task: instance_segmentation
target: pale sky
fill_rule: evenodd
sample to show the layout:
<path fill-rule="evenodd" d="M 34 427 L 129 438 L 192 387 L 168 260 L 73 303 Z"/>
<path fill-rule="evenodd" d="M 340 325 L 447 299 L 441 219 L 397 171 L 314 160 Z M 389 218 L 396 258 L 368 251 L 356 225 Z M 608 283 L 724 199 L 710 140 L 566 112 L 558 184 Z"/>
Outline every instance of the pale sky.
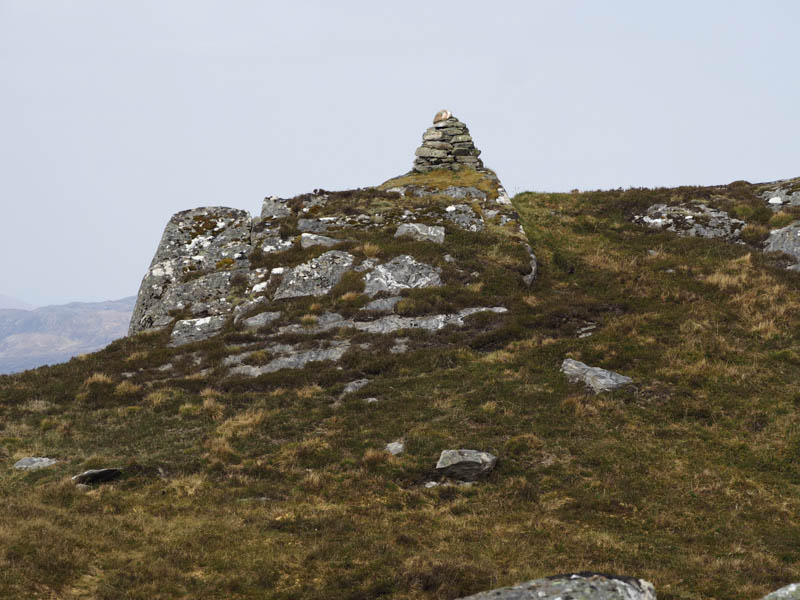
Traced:
<path fill-rule="evenodd" d="M 742 178 L 754 182 L 800 176 L 800 1 L 467 1 L 377 1 L 0 0 L 0 200 L 3 210 L 0 244 L 0 292 L 35 305 L 113 299 L 135 294 L 169 217 L 176 211 L 207 205 L 225 205 L 258 212 L 264 195 L 290 196 L 317 188 L 342 189 L 372 185 L 410 169 L 414 151 L 437 109 L 448 108 L 469 126 L 486 165 L 496 170 L 510 192 L 723 183 Z"/>

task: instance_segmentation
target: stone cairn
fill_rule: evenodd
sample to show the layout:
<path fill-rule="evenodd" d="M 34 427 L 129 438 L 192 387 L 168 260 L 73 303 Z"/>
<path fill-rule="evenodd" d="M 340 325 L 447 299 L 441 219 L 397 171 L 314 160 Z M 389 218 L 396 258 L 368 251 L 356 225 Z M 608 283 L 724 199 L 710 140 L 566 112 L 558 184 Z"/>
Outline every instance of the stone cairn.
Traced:
<path fill-rule="evenodd" d="M 436 169 L 446 169 L 457 170 L 463 167 L 467 167 L 477 170 L 483 168 L 483 162 L 478 158 L 481 153 L 475 146 L 466 125 L 453 116 L 449 110 L 442 110 L 434 116 L 433 126 L 427 129 L 423 136 L 422 145 L 415 151 L 414 171 L 424 173 Z"/>

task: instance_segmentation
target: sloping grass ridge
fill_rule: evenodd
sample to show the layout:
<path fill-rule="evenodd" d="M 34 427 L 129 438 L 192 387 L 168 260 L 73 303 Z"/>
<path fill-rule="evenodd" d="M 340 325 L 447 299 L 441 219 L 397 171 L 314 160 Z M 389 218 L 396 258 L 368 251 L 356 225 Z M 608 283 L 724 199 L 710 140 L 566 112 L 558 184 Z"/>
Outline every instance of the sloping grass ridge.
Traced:
<path fill-rule="evenodd" d="M 237 340 L 235 333 L 180 349 L 167 348 L 168 332 L 144 333 L 69 362 L 0 379 L 0 598 L 100 598 L 447 599 L 557 573 L 588 570 L 633 575 L 654 582 L 659 599 L 755 599 L 800 577 L 800 273 L 787 271 L 781 256 L 762 254 L 758 245 L 774 219 L 798 218 L 762 210 L 757 186 L 739 182 L 711 188 L 639 189 L 563 194 L 523 193 L 513 199 L 539 262 L 539 275 L 531 289 L 491 289 L 493 302 L 513 303 L 519 316 L 496 327 L 492 316 L 476 315 L 465 330 L 408 334 L 416 344 L 408 354 L 367 351 L 344 360 L 250 379 L 224 378 L 216 367 Z M 676 204 L 698 199 L 748 222 L 747 244 L 680 237 L 635 226 L 630 219 L 654 203 Z M 476 448 L 500 457 L 490 478 L 475 485 L 426 487 L 441 449 Z M 633 377 L 636 386 L 597 396 L 565 380 L 558 367 L 568 357 Z M 123 469 L 123 478 L 82 492 L 69 479 L 83 469 L 109 466 Z M 54 467 L 24 473 L 10 467 L 23 455 L 59 458 Z M 355 394 L 340 397 L 346 383 L 366 376 L 371 382 Z M 392 457 L 383 445 L 404 439 L 406 452 Z M 157 377 L 146 374 L 169 361 L 174 369 Z M 593 335 L 578 337 L 591 324 Z"/>

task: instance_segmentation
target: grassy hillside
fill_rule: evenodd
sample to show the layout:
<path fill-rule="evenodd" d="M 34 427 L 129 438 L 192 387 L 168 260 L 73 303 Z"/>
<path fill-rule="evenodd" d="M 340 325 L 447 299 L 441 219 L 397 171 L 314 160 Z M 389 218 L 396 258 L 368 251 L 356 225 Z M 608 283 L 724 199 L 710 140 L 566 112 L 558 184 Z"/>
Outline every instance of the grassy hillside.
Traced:
<path fill-rule="evenodd" d="M 769 229 L 800 217 L 766 210 L 755 186 L 742 182 L 723 187 L 517 195 L 514 202 L 540 262 L 539 276 L 531 289 L 462 289 L 462 295 L 485 294 L 516 309 L 513 317 L 475 316 L 466 329 L 431 335 L 412 331 L 413 350 L 405 354 L 363 352 L 343 361 L 249 379 L 223 379 L 216 365 L 232 348 L 249 340 L 236 333 L 176 350 L 165 347 L 166 333 L 145 333 L 68 363 L 0 379 L 0 598 L 349 598 L 449 599 L 497 586 L 560 572 L 594 570 L 634 575 L 654 582 L 660 599 L 752 599 L 800 578 L 800 273 L 785 271 L 781 257 L 764 255 L 754 246 L 680 237 L 635 226 L 629 219 L 653 203 L 701 199 L 749 222 L 745 239 L 756 245 Z M 474 485 L 426 487 L 441 449 L 472 448 L 494 452 L 500 461 L 488 480 Z M 597 396 L 565 380 L 558 367 L 566 356 L 633 377 L 636 388 Z M 68 478 L 85 467 L 122 466 L 125 475 L 116 482 L 81 492 Z M 10 469 L 15 459 L 31 455 L 60 458 L 55 467 L 25 474 Z M 483 240 L 466 232 L 452 238 L 465 255 Z M 339 398 L 346 382 L 365 376 L 372 381 L 358 393 Z M 406 452 L 393 458 L 382 447 L 395 439 L 406 440 Z M 422 289 L 405 308 L 412 315 L 427 298 Z M 149 369 L 170 361 L 175 369 L 156 378 Z M 357 302 L 357 291 L 341 289 L 344 302 Z M 596 323 L 591 337 L 579 337 L 579 330 Z M 314 317 L 314 305 L 296 307 Z"/>

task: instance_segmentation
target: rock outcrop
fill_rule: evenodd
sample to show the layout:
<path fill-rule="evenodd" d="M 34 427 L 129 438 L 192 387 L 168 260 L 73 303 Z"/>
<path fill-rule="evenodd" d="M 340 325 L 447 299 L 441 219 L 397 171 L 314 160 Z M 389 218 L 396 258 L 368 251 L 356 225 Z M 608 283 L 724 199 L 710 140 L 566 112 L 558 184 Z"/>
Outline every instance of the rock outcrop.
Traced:
<path fill-rule="evenodd" d="M 215 336 L 247 332 L 251 340 L 245 347 L 237 346 L 223 362 L 230 376 L 257 376 L 287 368 L 302 368 L 312 362 L 341 360 L 348 352 L 369 347 L 369 342 L 351 343 L 352 335 L 392 335 L 414 329 L 435 332 L 447 327 L 464 327 L 477 313 L 505 315 L 509 308 L 498 305 L 483 306 L 466 300 L 465 285 L 480 289 L 489 278 L 523 288 L 532 284 L 538 265 L 507 194 L 493 172 L 483 169 L 464 124 L 447 116 L 430 129 L 437 139 L 462 168 L 433 176 L 412 172 L 377 187 L 340 192 L 317 191 L 289 199 L 266 197 L 259 218 L 234 208 L 208 207 L 179 212 L 170 219 L 140 289 L 129 331 L 131 335 L 151 329 L 169 329 L 171 346 L 184 346 Z M 409 338 L 400 338 L 390 346 L 390 353 L 408 352 L 413 344 Z M 418 291 L 426 298 L 419 306 L 415 300 Z"/>
<path fill-rule="evenodd" d="M 461 600 L 592 600 L 657 600 L 653 584 L 637 578 L 585 572 L 573 574 L 559 575 L 526 582 L 515 586 L 497 589 L 462 598 Z"/>
<path fill-rule="evenodd" d="M 478 158 L 482 152 L 476 148 L 466 125 L 453 116 L 450 111 L 444 110 L 437 113 L 432 127 L 428 128 L 424 134 L 422 145 L 415 151 L 414 171 L 425 173 L 435 169 L 459 169 L 465 167 L 476 169 L 483 169 L 483 162 Z"/>
<path fill-rule="evenodd" d="M 675 232 L 680 236 L 710 238 L 722 238 L 734 241 L 738 239 L 745 222 L 731 217 L 724 211 L 711 208 L 701 203 L 670 206 L 663 204 L 657 204 L 650 206 L 644 214 L 635 216 L 633 221 L 651 228 Z"/>
<path fill-rule="evenodd" d="M 771 231 L 764 247 L 764 252 L 782 252 L 791 256 L 798 262 L 787 267 L 792 270 L 800 270 L 800 221 L 797 221 L 785 227 Z"/>

